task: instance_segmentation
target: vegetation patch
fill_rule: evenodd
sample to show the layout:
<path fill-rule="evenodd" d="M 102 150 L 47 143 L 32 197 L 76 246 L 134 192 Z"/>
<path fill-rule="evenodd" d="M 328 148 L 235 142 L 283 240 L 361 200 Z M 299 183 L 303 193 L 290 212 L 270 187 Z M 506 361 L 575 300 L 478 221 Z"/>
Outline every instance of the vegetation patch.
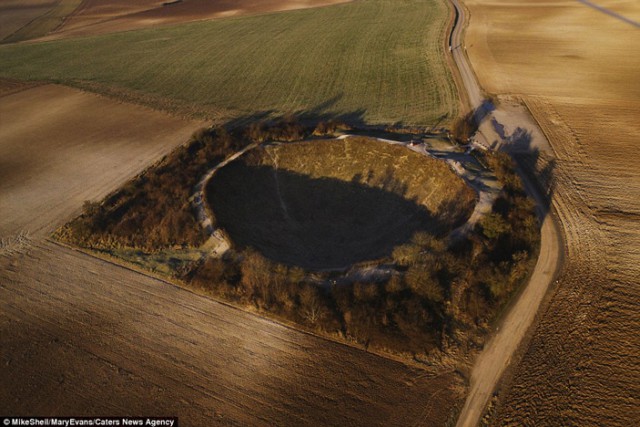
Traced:
<path fill-rule="evenodd" d="M 422 156 L 416 158 L 404 147 L 389 147 L 369 139 L 358 138 L 345 141 L 321 140 L 284 144 L 337 128 L 333 125 L 319 125 L 315 131 L 285 120 L 268 126 L 258 125 L 230 130 L 219 128 L 199 132 L 187 143 L 98 204 L 87 203 L 83 214 L 57 232 L 58 239 L 121 257 L 160 272 L 169 270 L 175 279 L 214 296 L 288 320 L 315 331 L 355 342 L 374 349 L 421 356 L 454 343 L 481 340 L 488 326 L 526 276 L 538 251 L 539 226 L 534 213 L 534 204 L 527 197 L 507 155 L 481 155 L 505 187 L 491 214 L 464 238 L 450 242 L 446 233 L 468 215 L 469 193 L 459 179 Z M 216 172 L 208 190 L 217 225 L 224 225 L 237 242 L 222 258 L 206 256 L 207 240 L 191 203 L 195 185 L 207 171 L 250 143 L 280 140 L 279 145 L 261 145 Z M 318 267 L 338 265 L 340 261 L 354 262 L 369 259 L 343 272 L 317 271 Z M 427 179 L 440 173 L 447 178 L 429 185 Z M 351 240 L 340 242 L 342 232 Z M 305 251 L 319 251 L 309 258 Z M 282 248 L 290 243 L 295 250 Z M 321 157 L 319 150 L 331 153 Z"/>

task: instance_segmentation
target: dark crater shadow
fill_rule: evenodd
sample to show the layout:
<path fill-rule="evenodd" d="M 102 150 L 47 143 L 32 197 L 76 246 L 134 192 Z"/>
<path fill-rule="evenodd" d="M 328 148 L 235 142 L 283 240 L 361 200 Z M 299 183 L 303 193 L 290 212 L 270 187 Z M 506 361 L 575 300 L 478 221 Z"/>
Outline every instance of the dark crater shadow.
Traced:
<path fill-rule="evenodd" d="M 306 175 L 265 166 L 251 166 L 240 160 L 231 163 L 217 172 L 207 185 L 207 200 L 215 216 L 217 225 L 225 230 L 238 248 L 253 247 L 273 261 L 315 270 L 344 268 L 354 263 L 371 260 L 390 255 L 394 247 L 408 241 L 415 232 L 422 230 L 438 235 L 446 234 L 456 225 L 449 215 L 435 217 L 424 207 L 403 197 L 402 190 L 395 192 L 366 186 L 356 180 L 349 182 L 331 178 L 314 179 Z"/>

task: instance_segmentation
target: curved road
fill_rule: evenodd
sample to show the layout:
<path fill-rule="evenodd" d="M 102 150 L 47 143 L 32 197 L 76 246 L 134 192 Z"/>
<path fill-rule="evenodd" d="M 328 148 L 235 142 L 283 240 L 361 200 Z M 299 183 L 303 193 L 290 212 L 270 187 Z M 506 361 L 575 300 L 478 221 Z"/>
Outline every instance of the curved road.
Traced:
<path fill-rule="evenodd" d="M 541 231 L 541 244 L 540 255 L 529 282 L 517 300 L 503 319 L 497 333 L 492 337 L 476 360 L 471 373 L 469 392 L 457 423 L 457 427 L 474 427 L 478 425 L 486 407 L 503 374 L 533 323 L 537 312 L 549 286 L 558 271 L 563 254 L 560 232 L 551 215 L 543 212 L 544 198 L 526 175 L 521 174 L 527 191 L 536 201 L 540 216 L 543 220 Z M 466 11 L 458 0 L 451 0 L 456 11 L 457 17 L 450 39 L 452 55 L 459 71 L 461 79 L 468 94 L 470 106 L 473 110 L 483 106 L 482 92 L 466 55 L 462 37 L 467 18 Z M 481 134 L 477 136 L 485 139 L 485 143 L 496 140 L 502 141 L 501 137 L 485 125 Z M 490 110 L 484 120 L 496 118 Z M 501 117 L 508 117 L 509 112 L 501 110 Z"/>
<path fill-rule="evenodd" d="M 475 75 L 466 55 L 466 49 L 463 40 L 463 36 L 466 20 L 466 12 L 458 0 L 451 0 L 455 10 L 455 20 L 451 34 L 449 47 L 459 72 L 469 100 L 470 107 L 474 110 L 482 104 L 483 98 L 481 89 L 475 77 Z"/>

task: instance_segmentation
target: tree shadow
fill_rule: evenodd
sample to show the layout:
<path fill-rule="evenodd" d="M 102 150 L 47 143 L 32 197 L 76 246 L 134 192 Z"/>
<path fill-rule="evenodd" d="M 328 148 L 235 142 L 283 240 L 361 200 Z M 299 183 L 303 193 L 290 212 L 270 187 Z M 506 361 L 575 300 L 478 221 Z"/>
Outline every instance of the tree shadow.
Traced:
<path fill-rule="evenodd" d="M 511 134 L 501 122 L 490 113 L 496 109 L 491 100 L 485 99 L 481 105 L 472 113 L 477 125 L 490 116 L 491 126 L 499 138 L 500 144 L 494 143 L 499 146 L 499 150 L 508 153 L 516 163 L 519 172 L 533 188 L 529 189 L 538 195 L 537 199 L 538 213 L 541 225 L 549 211 L 555 188 L 553 175 L 556 165 L 555 159 L 546 154 L 534 145 L 532 131 L 519 126 Z"/>
<path fill-rule="evenodd" d="M 511 135 L 507 135 L 502 139 L 506 143 L 500 149 L 509 153 L 516 163 L 520 172 L 526 176 L 528 182 L 532 185 L 539 196 L 538 213 L 541 225 L 549 212 L 555 189 L 554 173 L 556 165 L 556 160 L 543 152 L 537 147 L 533 146 L 531 132 L 519 127 Z"/>
<path fill-rule="evenodd" d="M 503 144 L 506 144 L 512 147 L 523 147 L 524 152 L 528 152 L 532 150 L 532 132 L 522 127 L 517 127 L 511 134 L 507 134 L 504 125 L 498 122 L 496 118 L 492 116 L 491 121 L 493 128 L 503 141 Z"/>
<path fill-rule="evenodd" d="M 238 116 L 225 122 L 222 126 L 229 130 L 234 130 L 248 125 L 249 124 L 264 121 L 273 118 L 276 111 L 274 110 L 264 110 L 261 111 L 245 115 Z"/>
<path fill-rule="evenodd" d="M 342 99 L 343 94 L 339 94 L 309 108 L 283 113 L 272 109 L 239 116 L 225 122 L 222 126 L 229 130 L 234 130 L 255 123 L 263 122 L 267 125 L 272 125 L 279 122 L 295 122 L 305 126 L 313 126 L 321 122 L 327 122 L 331 121 L 344 123 L 354 127 L 363 128 L 377 128 L 381 126 L 373 126 L 366 123 L 364 117 L 367 110 L 363 108 L 347 112 L 334 110 L 335 105 Z"/>
<path fill-rule="evenodd" d="M 472 115 L 475 125 L 479 126 L 496 108 L 493 102 L 489 99 L 484 99 L 480 105 L 474 110 Z"/>
<path fill-rule="evenodd" d="M 442 122 L 448 118 L 449 117 L 449 113 L 444 113 L 439 117 L 434 125 L 430 126 L 430 131 L 433 132 L 437 132 L 438 129 L 442 130 L 441 126 Z"/>

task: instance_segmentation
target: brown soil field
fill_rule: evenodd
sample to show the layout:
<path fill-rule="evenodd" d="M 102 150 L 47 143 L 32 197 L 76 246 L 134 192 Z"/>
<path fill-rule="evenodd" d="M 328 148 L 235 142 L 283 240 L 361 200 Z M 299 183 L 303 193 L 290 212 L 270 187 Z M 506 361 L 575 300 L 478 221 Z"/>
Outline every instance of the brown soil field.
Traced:
<path fill-rule="evenodd" d="M 176 145 L 186 140 L 192 132 L 205 123 L 178 119 L 145 108 L 123 104 L 101 97 L 58 86 L 48 85 L 27 89 L 16 93 L 14 82 L 3 82 L 0 86 L 14 89 L 0 99 L 0 192 L 2 199 L 0 206 L 0 235 L 5 238 L 22 231 L 42 235 L 63 224 L 73 215 L 79 213 L 84 200 L 98 200 L 141 170 L 151 160 L 156 159 Z"/>
<path fill-rule="evenodd" d="M 512 1 L 506 2 L 472 0 L 465 2 L 472 15 L 467 33 L 467 51 L 482 86 L 489 92 L 517 98 L 524 102 L 548 138 L 556 164 L 551 179 L 554 191 L 553 204 L 563 230 L 566 243 L 566 256 L 563 270 L 539 317 L 538 323 L 519 361 L 505 378 L 489 424 L 510 426 L 533 425 L 620 426 L 637 425 L 640 421 L 637 399 L 640 394 L 640 287 L 640 171 L 635 160 L 640 110 L 640 82 L 636 74 L 640 66 L 640 30 L 624 19 L 606 14 L 582 2 L 544 2 Z M 594 3 L 637 23 L 640 16 L 640 7 L 633 1 L 600 0 Z"/>
<path fill-rule="evenodd" d="M 153 26 L 227 17 L 247 15 L 324 6 L 346 2 L 351 0 L 186 0 L 163 6 L 164 1 L 152 0 L 141 0 L 133 2 L 126 0 L 86 0 L 66 21 L 64 25 L 46 39 L 52 39 L 99 34 L 138 29 Z"/>
<path fill-rule="evenodd" d="M 307 334 L 205 298 L 171 284 L 58 245 L 44 238 L 78 212 L 84 199 L 98 200 L 184 140 L 203 123 L 180 120 L 154 111 L 61 87 L 49 85 L 29 88 L 0 97 L 0 173 L 0 384 L 0 413 L 51 415 L 175 415 L 187 426 L 238 425 L 444 425 L 463 390 L 460 377 L 447 368 L 418 369 L 350 347 Z"/>
<path fill-rule="evenodd" d="M 56 0 L 5 0 L 0 3 L 0 41 L 9 36 L 30 22 L 52 9 L 56 5 Z"/>
<path fill-rule="evenodd" d="M 444 425 L 456 395 L 453 385 L 460 383 L 455 374 L 426 372 L 352 348 L 299 332 L 168 284 L 48 242 L 38 241 L 18 255 L 0 257 L 0 343 L 2 350 L 0 412 L 68 416 L 109 414 L 178 415 L 182 426 L 232 425 L 237 426 L 280 425 L 336 426 Z"/>

